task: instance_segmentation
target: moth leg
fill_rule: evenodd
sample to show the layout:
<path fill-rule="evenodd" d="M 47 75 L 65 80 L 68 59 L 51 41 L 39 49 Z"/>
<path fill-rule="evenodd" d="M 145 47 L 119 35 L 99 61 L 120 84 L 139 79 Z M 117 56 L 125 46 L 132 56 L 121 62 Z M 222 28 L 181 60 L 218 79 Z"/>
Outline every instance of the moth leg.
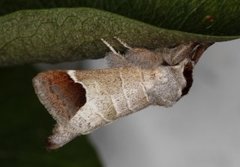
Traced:
<path fill-rule="evenodd" d="M 118 37 L 114 37 L 116 40 L 126 48 L 130 50 L 134 48 L 131 47 L 126 43 L 119 38 Z"/>
<path fill-rule="evenodd" d="M 101 39 L 104 44 L 112 51 L 110 52 L 105 55 L 105 59 L 109 67 L 120 67 L 129 66 L 129 63 L 128 62 L 123 55 L 116 51 L 106 40 L 102 39 Z"/>
<path fill-rule="evenodd" d="M 178 64 L 184 60 L 186 58 L 193 62 L 196 64 L 203 53 L 207 48 L 213 44 L 214 43 L 206 43 L 192 42 L 188 44 L 182 44 L 172 49 L 166 48 L 168 49 L 164 49 L 162 53 L 164 61 L 168 64 L 170 65 L 174 65 Z"/>
<path fill-rule="evenodd" d="M 208 43 L 202 43 L 198 45 L 190 58 L 195 64 L 196 64 L 202 55 L 205 50 L 214 43 L 212 42 L 213 43 L 210 42 Z"/>
<path fill-rule="evenodd" d="M 116 40 L 126 48 L 127 48 L 127 50 L 124 56 L 129 65 L 133 66 L 137 66 L 141 68 L 153 68 L 162 64 L 162 62 L 163 62 L 161 57 L 157 55 L 156 54 L 154 51 L 151 51 L 147 49 L 143 48 L 133 48 L 131 47 L 126 43 L 119 38 L 118 37 L 114 37 Z"/>
<path fill-rule="evenodd" d="M 119 56 L 123 56 L 115 50 L 107 41 L 101 38 L 101 40 L 111 51 L 112 52 L 117 55 Z"/>
<path fill-rule="evenodd" d="M 198 44 L 194 42 L 190 42 L 192 43 L 185 44 L 181 44 L 174 48 L 166 48 L 162 50 L 162 53 L 161 53 L 164 60 L 168 65 L 174 65 L 178 64 L 184 60 L 186 58 L 190 58 Z"/>

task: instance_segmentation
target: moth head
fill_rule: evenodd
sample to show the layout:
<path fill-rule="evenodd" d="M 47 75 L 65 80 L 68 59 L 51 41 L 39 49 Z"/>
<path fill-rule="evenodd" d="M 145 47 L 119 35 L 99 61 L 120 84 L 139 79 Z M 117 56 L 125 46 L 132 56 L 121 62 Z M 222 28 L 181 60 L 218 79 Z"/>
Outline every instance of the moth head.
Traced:
<path fill-rule="evenodd" d="M 193 77 L 192 75 L 194 66 L 194 62 L 187 58 L 185 59 L 177 65 L 172 67 L 173 73 L 175 73 L 176 78 L 181 86 L 182 88 L 182 96 L 186 95 L 190 89 L 192 85 L 193 81 Z"/>
<path fill-rule="evenodd" d="M 170 106 L 180 99 L 181 97 L 182 96 L 186 94 L 190 88 L 192 83 L 192 68 L 192 64 L 189 60 L 185 60 L 180 63 L 180 64 L 173 66 L 162 66 L 158 68 L 155 73 L 155 79 L 154 83 L 150 89 L 149 88 L 149 93 L 151 97 L 153 103 L 163 106 Z"/>

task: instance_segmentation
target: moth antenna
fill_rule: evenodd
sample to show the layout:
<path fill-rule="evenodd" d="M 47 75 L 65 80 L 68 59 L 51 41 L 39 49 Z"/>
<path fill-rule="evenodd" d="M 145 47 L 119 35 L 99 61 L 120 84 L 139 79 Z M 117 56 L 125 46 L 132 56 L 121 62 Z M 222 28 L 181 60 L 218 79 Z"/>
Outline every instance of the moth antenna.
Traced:
<path fill-rule="evenodd" d="M 192 54 L 194 54 L 195 49 L 198 47 L 198 43 L 194 42 L 190 42 L 192 43 L 181 45 L 179 45 L 176 49 L 178 50 L 176 50 L 177 52 L 175 56 L 174 54 L 172 59 L 173 60 L 171 60 L 173 64 L 177 64 L 187 58 L 190 59 L 191 59 Z"/>
<path fill-rule="evenodd" d="M 126 43 L 119 38 L 115 36 L 114 37 L 115 39 L 126 48 L 130 50 L 133 48 L 131 47 Z"/>
<path fill-rule="evenodd" d="M 102 38 L 101 39 L 101 40 L 113 53 L 117 55 L 122 56 L 122 55 L 115 50 L 107 41 Z"/>

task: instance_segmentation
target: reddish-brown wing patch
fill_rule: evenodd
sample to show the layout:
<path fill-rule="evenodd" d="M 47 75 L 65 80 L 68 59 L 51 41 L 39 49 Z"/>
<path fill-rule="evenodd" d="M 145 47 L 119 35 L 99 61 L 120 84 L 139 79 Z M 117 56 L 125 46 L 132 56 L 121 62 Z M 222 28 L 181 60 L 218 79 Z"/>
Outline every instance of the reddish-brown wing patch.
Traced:
<path fill-rule="evenodd" d="M 46 108 L 49 112 L 49 113 L 53 115 L 54 119 L 61 122 L 66 121 L 72 118 L 75 114 L 86 102 L 86 92 L 82 85 L 73 81 L 66 72 L 62 71 L 50 71 L 48 72 L 44 72 L 39 74 L 33 79 L 33 83 L 36 93 L 38 96 L 41 102 Z"/>

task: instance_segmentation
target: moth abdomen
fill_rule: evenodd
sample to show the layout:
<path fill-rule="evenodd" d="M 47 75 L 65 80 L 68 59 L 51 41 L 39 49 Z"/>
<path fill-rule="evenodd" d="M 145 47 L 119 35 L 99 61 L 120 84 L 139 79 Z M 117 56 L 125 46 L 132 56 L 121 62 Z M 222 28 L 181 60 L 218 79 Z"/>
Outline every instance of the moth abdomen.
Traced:
<path fill-rule="evenodd" d="M 146 88 L 150 103 L 156 105 L 164 106 L 167 107 L 171 106 L 181 98 L 182 92 L 186 85 L 186 80 L 183 74 L 184 67 L 184 63 L 174 66 L 160 66 L 157 68 L 147 73 L 146 74 L 146 70 L 143 70 L 144 74 L 144 84 Z"/>

